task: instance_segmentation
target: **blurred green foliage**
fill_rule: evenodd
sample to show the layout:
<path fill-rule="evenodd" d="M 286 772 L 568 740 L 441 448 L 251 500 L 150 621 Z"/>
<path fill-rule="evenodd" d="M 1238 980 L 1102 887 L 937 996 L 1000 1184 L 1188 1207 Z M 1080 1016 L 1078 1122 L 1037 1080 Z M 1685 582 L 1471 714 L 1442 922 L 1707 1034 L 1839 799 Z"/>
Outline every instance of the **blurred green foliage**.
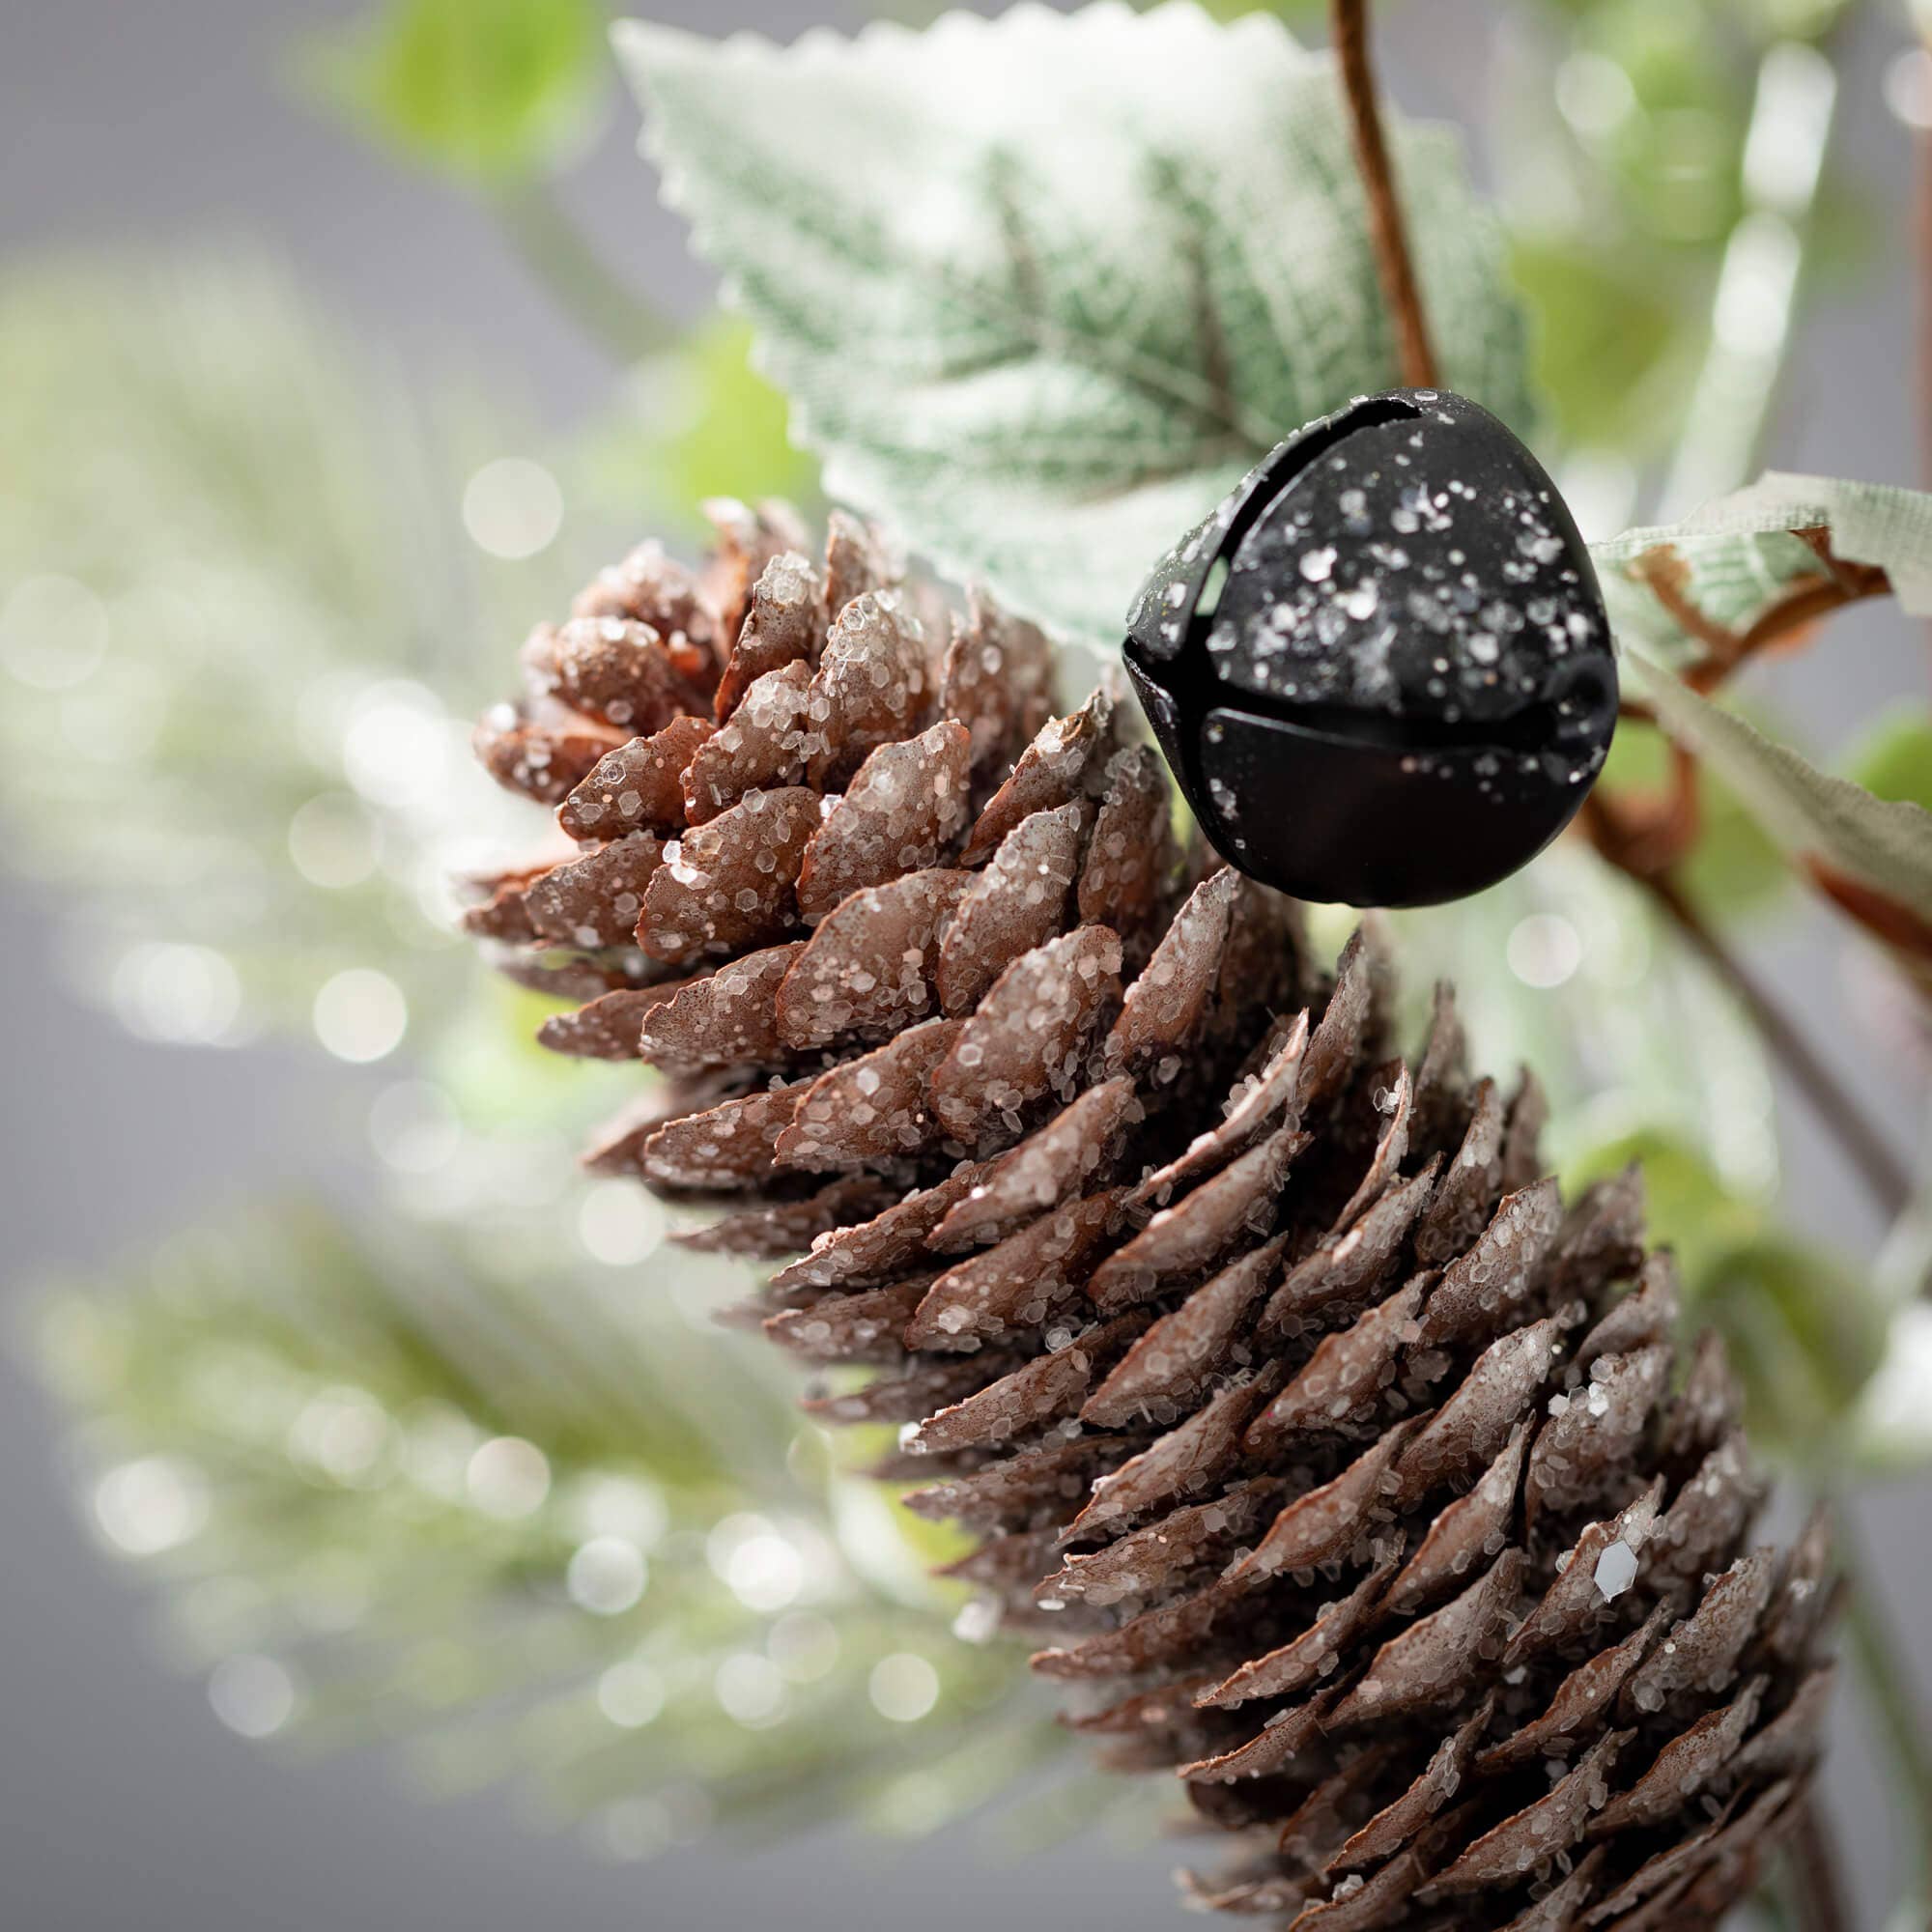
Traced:
<path fill-rule="evenodd" d="M 1863 1391 L 1885 1359 L 1891 1322 L 1865 1280 L 1816 1245 L 1770 1228 L 1714 1255 L 1695 1281 L 1693 1307 L 1723 1333 L 1734 1368 L 1747 1391 L 1747 1418 L 1761 1448 L 1813 1477 L 1831 1471 L 1850 1454 L 1845 1429 Z"/>
<path fill-rule="evenodd" d="M 1522 42 L 1498 46 L 1501 74 L 1491 129 L 1499 193 L 1517 243 L 1517 264 L 1538 322 L 1539 367 L 1560 440 L 1645 465 L 1667 454 L 1712 341 L 1711 312 L 1726 248 L 1755 203 L 1745 159 L 1767 57 L 1791 43 L 1810 43 L 1826 36 L 1845 11 L 1843 0 L 1549 0 L 1527 14 Z M 1804 230 L 1807 279 L 1844 274 L 1869 248 L 1858 203 L 1827 165 L 1814 215 L 1804 206 L 1780 211 Z M 1759 146 L 1787 153 L 1810 133 L 1766 126 Z"/>
<path fill-rule="evenodd" d="M 612 513 L 694 542 L 707 531 L 699 507 L 708 497 L 732 497 L 754 502 L 776 496 L 810 510 L 818 500 L 817 461 L 789 440 L 787 399 L 751 366 L 752 329 L 742 319 L 716 311 L 691 327 L 675 346 L 630 370 L 607 419 L 589 426 L 576 453 L 576 473 L 591 497 Z"/>
<path fill-rule="evenodd" d="M 1906 702 L 1893 707 L 1881 717 L 1854 748 L 1846 762 L 1846 775 L 1881 799 L 1909 802 L 1932 811 L 1932 714 L 1919 702 Z"/>
<path fill-rule="evenodd" d="M 42 1354 L 77 1420 L 92 1514 L 112 1546 L 167 1571 L 177 1641 L 238 1729 L 326 1740 L 403 1733 L 438 1781 L 514 1777 L 610 1854 L 634 1857 L 718 1821 L 744 1832 L 847 1816 L 921 1832 L 989 1797 L 1063 1738 L 1028 1698 L 1018 1652 L 952 1641 L 930 1530 L 826 1453 L 771 1350 L 714 1334 L 709 1311 L 737 1280 L 729 1266 L 658 1252 L 662 1212 L 620 1183 L 584 1186 L 573 1155 L 590 1118 L 637 1095 L 636 1069 L 562 1065 L 532 1039 L 548 1003 L 490 975 L 447 927 L 447 873 L 529 832 L 475 771 L 459 704 L 493 696 L 509 643 L 605 556 L 652 524 L 649 500 L 624 500 L 619 534 L 601 521 L 589 452 L 537 459 L 498 399 L 404 375 L 327 319 L 269 262 L 230 256 L 155 264 L 73 261 L 15 274 L 0 290 L 0 358 L 25 381 L 0 388 L 0 789 L 14 859 L 63 886 L 84 980 L 151 1037 L 216 1042 L 271 1023 L 314 1036 L 316 992 L 346 965 L 382 975 L 407 1002 L 406 1069 L 374 1094 L 368 1135 L 396 1214 L 290 1207 L 166 1240 L 107 1279 L 61 1289 L 46 1301 Z M 748 374 L 741 332 L 694 341 L 696 379 L 716 384 L 745 470 L 786 488 L 803 460 L 759 469 L 760 438 L 782 449 L 781 403 Z M 775 1535 L 810 1574 L 792 1605 L 733 1594 L 728 1547 Z M 465 1473 L 490 1443 L 511 1471 L 542 1469 L 540 1500 L 505 1510 Z M 611 1511 L 649 1527 L 637 1548 L 650 1580 L 637 1605 L 600 1609 L 597 1577 L 631 1574 Z"/>
<path fill-rule="evenodd" d="M 1579 237 L 1519 235 L 1512 242 L 1511 269 L 1537 321 L 1533 339 L 1535 378 L 1548 401 L 1553 431 L 1565 442 L 1616 447 L 1638 459 L 1657 455 L 1668 442 L 1669 412 L 1643 407 L 1634 400 L 1651 393 L 1661 401 L 1686 387 L 1693 363 L 1680 325 L 1680 312 L 1632 256 L 1595 248 Z"/>
<path fill-rule="evenodd" d="M 497 186 L 565 165 L 594 139 L 610 82 L 605 10 L 598 0 L 390 0 L 366 15 L 306 43 L 298 71 L 310 93 L 349 123 L 405 157 L 463 182 Z"/>
<path fill-rule="evenodd" d="M 503 396 L 447 373 L 425 383 L 319 312 L 270 260 L 230 253 L 161 261 L 69 260 L 14 270 L 0 291 L 0 808 L 14 828 L 14 863 L 73 888 L 74 954 L 90 990 L 155 1037 L 221 1041 L 271 1023 L 305 1028 L 322 986 L 345 968 L 380 969 L 411 1003 L 472 976 L 449 926 L 449 874 L 485 859 L 516 821 L 468 755 L 466 713 L 496 695 L 497 649 L 568 596 L 611 540 L 536 458 L 542 441 Z"/>
<path fill-rule="evenodd" d="M 959 1643 L 884 1493 L 825 1457 L 763 1349 L 738 1350 L 657 1294 L 606 1286 L 495 1242 L 361 1217 L 354 1238 L 327 1208 L 292 1205 L 171 1238 L 107 1279 L 53 1290 L 39 1309 L 43 1361 L 73 1410 L 86 1513 L 108 1548 L 165 1577 L 176 1653 L 207 1676 L 216 1713 L 245 1735 L 340 1743 L 399 1736 L 439 1784 L 517 1778 L 543 1816 L 578 1824 L 607 1853 L 641 1857 L 710 1824 L 745 1834 L 860 1815 L 888 1830 L 927 1831 L 1006 1788 L 1015 1770 L 1062 1748 L 1012 1643 Z"/>
<path fill-rule="evenodd" d="M 1680 883 L 1700 913 L 1719 923 L 1764 910 L 1776 902 L 1792 880 L 1784 856 L 1729 786 L 1707 769 L 1697 775 L 1698 825 L 1697 840 L 1678 870 Z M 1616 796 L 1662 797 L 1671 783 L 1671 763 L 1666 739 L 1656 726 L 1626 718 L 1619 724 L 1601 781 Z"/>

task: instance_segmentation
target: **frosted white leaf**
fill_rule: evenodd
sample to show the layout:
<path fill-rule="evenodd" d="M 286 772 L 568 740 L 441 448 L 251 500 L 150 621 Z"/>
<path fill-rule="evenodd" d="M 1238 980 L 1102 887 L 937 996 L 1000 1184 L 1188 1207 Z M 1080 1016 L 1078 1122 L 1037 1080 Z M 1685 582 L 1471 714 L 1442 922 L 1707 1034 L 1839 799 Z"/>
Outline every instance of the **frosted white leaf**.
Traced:
<path fill-rule="evenodd" d="M 953 573 L 981 578 L 1025 614 L 1109 648 L 1147 568 L 1280 440 L 1309 419 L 1400 380 L 1333 67 L 1263 13 L 1224 25 L 1180 0 L 1143 14 L 1106 0 L 1067 16 L 1024 4 L 994 20 L 952 13 L 922 34 L 883 21 L 849 39 L 814 30 L 787 50 L 748 35 L 718 43 L 658 25 L 622 24 L 615 44 L 647 113 L 646 151 L 664 169 L 664 191 L 755 327 L 762 366 L 793 398 L 795 437 L 824 453 L 830 493 L 882 517 Z M 1398 123 L 1390 129 L 1444 381 L 1527 428 L 1525 332 L 1503 269 L 1499 227 L 1472 193 L 1454 136 Z"/>

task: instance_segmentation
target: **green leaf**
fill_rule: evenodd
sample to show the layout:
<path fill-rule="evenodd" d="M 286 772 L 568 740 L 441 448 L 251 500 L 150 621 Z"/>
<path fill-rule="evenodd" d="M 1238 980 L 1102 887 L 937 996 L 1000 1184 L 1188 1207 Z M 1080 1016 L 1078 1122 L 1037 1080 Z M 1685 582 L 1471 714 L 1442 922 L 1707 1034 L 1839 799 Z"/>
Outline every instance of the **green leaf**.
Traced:
<path fill-rule="evenodd" d="M 953 13 L 921 36 L 880 22 L 851 40 L 814 32 L 787 50 L 747 36 L 717 43 L 660 26 L 620 26 L 618 51 L 648 113 L 647 149 L 663 165 L 665 193 L 756 329 L 762 365 L 792 398 L 798 439 L 824 455 L 828 492 L 894 523 L 909 542 L 1073 637 L 1110 648 L 1145 570 L 1278 440 L 1314 416 L 1399 380 L 1332 63 L 1299 48 L 1275 17 L 1254 14 L 1224 27 L 1179 0 L 1142 16 L 1104 3 L 1068 16 L 1021 6 L 995 21 Z M 1524 322 L 1508 289 L 1497 225 L 1472 193 L 1453 136 L 1398 123 L 1392 133 L 1444 380 L 1528 427 Z"/>
<path fill-rule="evenodd" d="M 1205 10 L 1217 19 L 1227 21 L 1257 13 L 1272 13 L 1286 19 L 1297 18 L 1318 20 L 1326 0 L 1203 0 Z M 1137 0 L 1144 11 L 1148 0 Z"/>
<path fill-rule="evenodd" d="M 711 497 L 733 497 L 753 502 L 776 497 L 802 505 L 817 495 L 816 464 L 788 440 L 785 399 L 751 366 L 751 327 L 739 318 L 715 314 L 696 325 L 675 348 L 631 371 L 618 406 L 601 418 L 581 457 L 582 479 L 599 502 L 635 519 L 643 505 L 652 525 L 683 527 L 695 540 L 710 534 L 698 506 Z"/>
<path fill-rule="evenodd" d="M 464 180 L 498 185 L 554 167 L 593 135 L 606 76 L 605 14 L 598 0 L 389 0 L 372 16 L 311 43 L 305 67 L 313 91 L 347 120 L 419 163 Z"/>
<path fill-rule="evenodd" d="M 1873 727 L 1848 759 L 1848 777 L 1880 799 L 1914 804 L 1932 811 L 1932 711 L 1915 701 L 1893 707 Z"/>
<path fill-rule="evenodd" d="M 1676 526 L 1638 529 L 1593 548 L 1634 694 L 1649 701 L 1663 728 L 1721 778 L 1797 867 L 1847 912 L 1916 965 L 1932 958 L 1932 813 L 1911 797 L 1884 798 L 1848 780 L 1820 771 L 1790 746 L 1771 740 L 1735 713 L 1710 701 L 1669 667 L 1694 658 L 1722 668 L 1854 598 L 1889 591 L 1909 615 L 1932 616 L 1932 496 L 1909 490 L 1773 472 L 1747 489 L 1712 502 Z"/>
<path fill-rule="evenodd" d="M 1516 240 L 1510 257 L 1512 277 L 1534 317 L 1535 374 L 1542 393 L 1548 398 L 1552 429 L 1568 443 L 1624 450 L 1642 458 L 1664 449 L 1693 366 L 1674 308 L 1657 285 L 1654 266 L 1634 250 L 1611 251 L 1597 238 L 1561 239 L 1539 235 Z"/>
<path fill-rule="evenodd" d="M 1406 975 L 1410 1037 L 1419 1037 L 1432 974 L 1452 980 L 1470 1036 L 1473 1062 L 1492 1068 L 1532 1067 L 1550 1097 L 1550 1150 L 1562 1170 L 1582 1152 L 1641 1135 L 1646 1147 L 1664 1141 L 1689 1150 L 1741 1198 L 1761 1201 L 1776 1192 L 1777 1169 L 1774 1092 L 1761 1039 L 1733 999 L 1690 951 L 1676 943 L 1643 889 L 1605 864 L 1579 840 L 1564 839 L 1515 876 L 1466 901 L 1394 915 L 1406 956 L 1429 967 Z"/>
<path fill-rule="evenodd" d="M 1840 1435 L 1886 1351 L 1886 1315 L 1864 1282 L 1852 1277 L 1820 1251 L 1780 1235 L 1765 1234 L 1715 1255 L 1692 1284 L 1691 1308 L 1723 1332 L 1731 1362 L 1747 1393 L 1747 1420 L 1755 1440 L 1801 1463 L 1828 1460 L 1841 1453 Z"/>
<path fill-rule="evenodd" d="M 1698 1151 L 1671 1132 L 1647 1129 L 1615 1136 L 1579 1151 L 1563 1168 L 1564 1188 L 1573 1195 L 1591 1182 L 1616 1174 L 1634 1161 L 1642 1164 L 1649 1240 L 1673 1249 L 1687 1283 L 1695 1286 L 1719 1256 L 1759 1236 L 1768 1224 L 1765 1203 L 1726 1185 Z"/>

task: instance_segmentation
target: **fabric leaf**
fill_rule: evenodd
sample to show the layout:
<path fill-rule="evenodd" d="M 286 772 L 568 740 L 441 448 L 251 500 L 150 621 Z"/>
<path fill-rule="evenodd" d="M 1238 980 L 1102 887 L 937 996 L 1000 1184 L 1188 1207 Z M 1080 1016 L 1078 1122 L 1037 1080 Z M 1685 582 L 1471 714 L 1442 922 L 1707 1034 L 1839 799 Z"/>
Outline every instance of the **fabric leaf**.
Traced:
<path fill-rule="evenodd" d="M 795 436 L 825 456 L 828 491 L 884 518 L 950 571 L 983 579 L 1022 612 L 1110 649 L 1144 572 L 1277 441 L 1313 416 L 1399 381 L 1333 70 L 1266 14 L 1222 26 L 1181 0 L 1142 15 L 1105 0 L 1069 16 L 1021 5 L 995 21 L 953 13 L 921 35 L 882 21 L 850 40 L 815 31 L 787 50 L 745 35 L 721 43 L 652 24 L 620 25 L 616 45 L 647 113 L 646 152 L 664 168 L 664 192 L 755 328 L 764 369 L 793 397 Z M 1525 428 L 1529 414 L 1523 321 L 1507 284 L 1497 225 L 1474 196 L 1450 135 L 1398 124 L 1392 132 L 1445 381 Z"/>
<path fill-rule="evenodd" d="M 1706 504 L 1677 526 L 1637 527 L 1591 548 L 1618 639 L 1640 646 L 1680 669 L 1710 652 L 1747 655 L 1755 638 L 1775 628 L 1781 636 L 1844 603 L 1889 589 L 1909 615 L 1932 615 L 1932 496 L 1911 490 L 1774 471 L 1748 487 Z"/>

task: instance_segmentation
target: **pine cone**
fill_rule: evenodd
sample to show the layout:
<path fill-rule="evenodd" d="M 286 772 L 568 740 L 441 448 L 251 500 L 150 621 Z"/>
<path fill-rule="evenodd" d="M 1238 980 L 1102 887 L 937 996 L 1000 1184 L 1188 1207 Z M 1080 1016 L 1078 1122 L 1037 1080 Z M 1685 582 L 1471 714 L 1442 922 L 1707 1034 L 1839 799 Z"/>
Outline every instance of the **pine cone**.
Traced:
<path fill-rule="evenodd" d="M 1819 1522 L 1787 1552 L 1746 1545 L 1757 1500 L 1720 1343 L 1703 1334 L 1678 1376 L 1672 1262 L 1644 1252 L 1635 1174 L 1591 1188 L 1567 1212 L 1539 1160 L 1540 1092 L 1468 1078 L 1453 998 L 1443 989 L 1413 1070 L 1390 1053 L 1389 975 L 1372 930 L 1355 934 L 1329 981 L 1311 969 L 1294 906 L 1174 840 L 1162 770 L 1101 694 L 1050 720 L 1045 641 L 979 597 L 957 620 L 899 582 L 875 536 L 837 516 L 821 570 L 781 513 L 731 509 L 717 560 L 696 578 L 647 549 L 585 592 L 575 620 L 531 641 L 525 708 L 486 724 L 481 753 L 497 775 L 556 810 L 578 856 L 494 878 L 470 920 L 522 978 L 589 1001 L 543 1029 L 562 1051 L 648 1061 L 670 1076 L 671 1104 L 613 1131 L 590 1160 L 667 1193 L 731 1204 L 692 1244 L 787 1262 L 741 1315 L 824 1373 L 807 1407 L 826 1421 L 899 1426 L 887 1477 L 924 1479 L 908 1503 L 980 1539 L 953 1571 L 1054 1643 L 1035 1658 L 1119 1768 L 1175 1768 L 1201 1820 L 1243 1835 L 1252 1855 L 1231 1877 L 1190 1881 L 1200 1903 L 1306 1929 L 1714 1925 L 1805 1796 L 1831 1675 L 1817 1654 L 1833 1597 Z"/>

